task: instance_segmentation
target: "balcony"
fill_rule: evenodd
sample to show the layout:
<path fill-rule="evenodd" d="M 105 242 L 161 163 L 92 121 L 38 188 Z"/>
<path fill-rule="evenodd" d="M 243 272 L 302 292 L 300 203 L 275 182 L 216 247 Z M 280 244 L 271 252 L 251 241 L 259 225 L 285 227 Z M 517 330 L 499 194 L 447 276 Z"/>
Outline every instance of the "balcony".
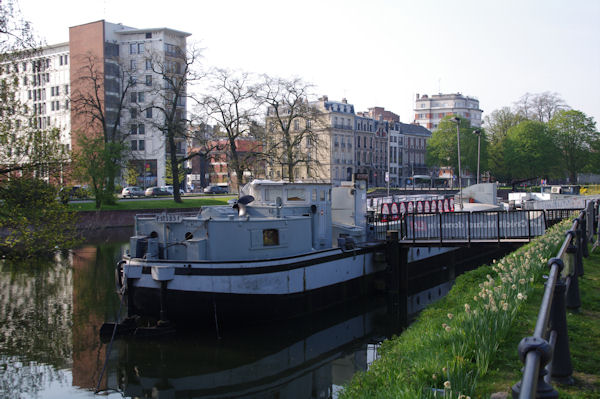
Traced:
<path fill-rule="evenodd" d="M 353 126 L 352 125 L 336 124 L 332 124 L 333 128 L 339 130 L 353 130 Z"/>

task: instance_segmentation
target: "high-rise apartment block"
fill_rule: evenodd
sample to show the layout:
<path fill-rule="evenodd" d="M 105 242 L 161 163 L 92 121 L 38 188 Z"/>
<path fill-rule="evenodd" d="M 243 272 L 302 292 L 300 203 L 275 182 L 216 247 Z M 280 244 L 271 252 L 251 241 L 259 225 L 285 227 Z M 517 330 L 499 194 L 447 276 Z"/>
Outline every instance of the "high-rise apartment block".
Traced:
<path fill-rule="evenodd" d="M 438 127 L 439 123 L 444 117 L 453 115 L 468 119 L 474 127 L 480 127 L 482 123 L 482 115 L 483 111 L 479 108 L 479 100 L 473 97 L 465 96 L 459 93 L 453 94 L 440 94 L 433 95 L 416 95 L 415 106 L 415 123 L 425 127 L 430 130 L 434 130 Z"/>
<path fill-rule="evenodd" d="M 175 74 L 181 71 L 186 49 L 186 38 L 191 34 L 167 28 L 139 29 L 101 20 L 69 28 L 69 42 L 46 47 L 13 63 L 13 68 L 18 68 L 21 101 L 26 104 L 39 128 L 45 129 L 55 127 L 61 129 L 63 143 L 73 149 L 77 148 L 79 136 L 103 135 L 107 130 L 102 125 L 113 126 L 116 121 L 117 140 L 124 143 L 129 149 L 127 159 L 138 171 L 138 184 L 142 186 L 160 185 L 165 184 L 167 149 L 164 135 L 159 128 L 165 117 L 156 111 L 156 106 L 165 106 L 164 84 L 157 64 Z M 183 155 L 186 150 L 185 140 L 181 139 L 177 144 L 177 152 Z M 182 100 L 177 106 L 182 118 L 185 114 L 186 102 Z M 87 98 L 89 102 L 86 107 L 73 101 L 83 102 Z"/>

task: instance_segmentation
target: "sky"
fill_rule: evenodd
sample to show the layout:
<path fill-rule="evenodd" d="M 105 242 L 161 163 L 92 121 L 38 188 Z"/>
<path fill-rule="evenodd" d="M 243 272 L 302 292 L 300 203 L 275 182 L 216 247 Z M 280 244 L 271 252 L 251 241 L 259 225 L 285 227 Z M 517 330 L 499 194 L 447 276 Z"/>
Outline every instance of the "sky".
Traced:
<path fill-rule="evenodd" d="M 502 107 L 511 106 L 526 93 L 554 92 L 570 106 L 600 121 L 600 0 L 362 0 L 305 0 L 299 1 L 273 0 L 198 0 L 194 1 L 136 0 L 18 0 L 23 14 L 48 45 L 68 41 L 68 27 L 102 19 L 138 28 L 166 27 L 191 33 L 188 41 L 203 49 L 203 63 L 207 68 L 217 67 L 287 78 L 298 77 L 314 85 L 314 94 L 338 101 L 345 97 L 359 112 L 375 106 L 381 106 L 399 115 L 402 122 L 413 122 L 415 94 L 459 93 L 478 98 L 485 116 Z"/>

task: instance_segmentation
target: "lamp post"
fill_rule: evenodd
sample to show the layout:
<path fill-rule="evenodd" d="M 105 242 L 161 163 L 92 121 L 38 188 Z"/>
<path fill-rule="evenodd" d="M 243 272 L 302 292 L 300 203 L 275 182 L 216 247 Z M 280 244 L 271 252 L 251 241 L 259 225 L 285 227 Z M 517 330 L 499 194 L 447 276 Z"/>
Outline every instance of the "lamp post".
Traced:
<path fill-rule="evenodd" d="M 480 181 L 480 148 L 481 130 L 479 129 L 477 129 L 472 132 L 477 135 L 478 139 L 478 143 L 477 170 L 477 179 L 476 181 L 478 185 Z"/>
<path fill-rule="evenodd" d="M 453 122 L 456 123 L 457 131 L 457 139 L 458 161 L 458 172 L 459 194 L 459 201 L 460 209 L 463 210 L 462 186 L 461 173 L 461 166 L 460 143 L 460 133 L 459 129 L 460 123 L 460 118 L 456 117 L 449 119 Z"/>

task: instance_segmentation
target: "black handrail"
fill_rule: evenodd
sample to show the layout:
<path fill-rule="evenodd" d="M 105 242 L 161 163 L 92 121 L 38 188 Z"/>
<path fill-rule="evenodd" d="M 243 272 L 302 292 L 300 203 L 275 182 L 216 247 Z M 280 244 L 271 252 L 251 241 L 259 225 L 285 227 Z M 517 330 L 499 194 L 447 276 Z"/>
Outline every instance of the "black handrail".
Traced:
<path fill-rule="evenodd" d="M 566 321 L 566 308 L 576 308 L 580 306 L 578 301 L 579 295 L 578 277 L 583 274 L 583 258 L 587 253 L 586 213 L 597 211 L 597 202 L 594 207 L 582 210 L 574 221 L 556 256 L 547 262 L 550 269 L 533 336 L 524 338 L 519 344 L 518 349 L 521 360 L 524 364 L 522 379 L 512 387 L 512 394 L 513 398 L 525 399 L 542 397 L 547 398 L 558 397 L 558 393 L 551 387 L 550 381 L 557 381 L 568 384 L 572 382 L 572 371 Z M 568 271 L 568 275 L 563 278 L 562 273 L 565 266 L 563 260 L 571 256 L 573 266 Z M 594 221 L 598 215 L 593 214 Z"/>

